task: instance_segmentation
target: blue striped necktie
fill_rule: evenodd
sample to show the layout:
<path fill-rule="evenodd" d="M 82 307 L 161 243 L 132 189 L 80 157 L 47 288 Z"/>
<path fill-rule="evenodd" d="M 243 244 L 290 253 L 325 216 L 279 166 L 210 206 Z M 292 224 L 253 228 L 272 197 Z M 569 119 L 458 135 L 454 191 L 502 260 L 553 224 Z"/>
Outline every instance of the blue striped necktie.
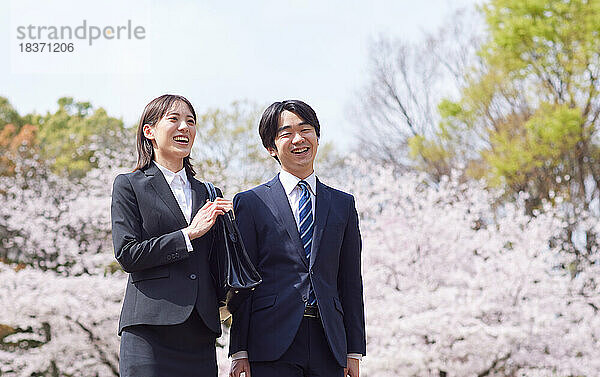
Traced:
<path fill-rule="evenodd" d="M 310 193 L 307 182 L 301 180 L 298 184 L 301 190 L 301 195 L 299 205 L 299 233 L 306 257 L 310 265 L 310 259 L 312 244 L 314 225 L 314 221 L 312 213 L 312 206 Z M 311 283 L 307 304 L 312 305 L 316 303 L 316 297 Z"/>

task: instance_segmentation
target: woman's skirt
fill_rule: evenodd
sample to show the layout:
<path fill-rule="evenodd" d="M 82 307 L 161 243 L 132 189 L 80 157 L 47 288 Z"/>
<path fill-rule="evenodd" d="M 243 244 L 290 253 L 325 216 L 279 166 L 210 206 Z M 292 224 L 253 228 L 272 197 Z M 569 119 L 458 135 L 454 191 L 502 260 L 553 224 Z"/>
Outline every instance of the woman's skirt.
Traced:
<path fill-rule="evenodd" d="M 120 377 L 217 377 L 217 369 L 215 343 L 217 334 L 208 329 L 195 309 L 189 317 L 183 324 L 162 326 L 148 325 L 142 325 L 130 326 L 122 330 L 120 352 Z"/>

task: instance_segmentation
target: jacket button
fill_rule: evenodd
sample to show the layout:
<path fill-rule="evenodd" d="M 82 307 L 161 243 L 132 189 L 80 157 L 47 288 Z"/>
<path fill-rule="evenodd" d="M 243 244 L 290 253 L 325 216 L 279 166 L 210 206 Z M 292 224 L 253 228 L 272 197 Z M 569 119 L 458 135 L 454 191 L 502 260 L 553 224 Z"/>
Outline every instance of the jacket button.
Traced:
<path fill-rule="evenodd" d="M 195 280 L 196 279 L 196 275 L 194 274 L 190 274 L 190 279 Z"/>
<path fill-rule="evenodd" d="M 169 261 L 173 258 L 172 257 L 171 255 L 167 255 L 166 257 L 167 261 Z"/>

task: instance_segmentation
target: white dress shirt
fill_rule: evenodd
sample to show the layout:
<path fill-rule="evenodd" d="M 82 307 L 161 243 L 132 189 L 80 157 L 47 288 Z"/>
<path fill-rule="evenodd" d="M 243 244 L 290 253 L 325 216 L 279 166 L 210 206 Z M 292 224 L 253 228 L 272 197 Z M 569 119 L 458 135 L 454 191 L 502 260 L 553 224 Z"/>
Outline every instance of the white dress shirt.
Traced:
<path fill-rule="evenodd" d="M 156 165 L 161 171 L 179 205 L 180 208 L 188 224 L 191 222 L 192 204 L 192 196 L 191 185 L 188 179 L 184 168 L 176 172 L 172 172 L 167 168 L 154 161 Z M 188 252 L 194 251 L 188 235 L 182 229 L 181 231 L 185 240 Z"/>
<path fill-rule="evenodd" d="M 279 179 L 283 187 L 289 202 L 295 220 L 298 228 L 300 223 L 300 215 L 299 204 L 302 192 L 302 190 L 298 185 L 301 179 L 288 172 L 281 170 L 279 174 Z M 308 183 L 311 199 L 313 222 L 316 223 L 315 211 L 316 195 L 316 176 L 314 172 L 304 179 L 303 180 Z M 233 360 L 248 358 L 248 354 L 246 350 L 237 352 L 231 356 Z M 362 355 L 352 353 L 347 355 L 347 357 L 362 360 Z"/>
<path fill-rule="evenodd" d="M 281 182 L 287 197 L 297 225 L 299 228 L 300 220 L 300 212 L 299 205 L 302 194 L 302 190 L 298 184 L 301 180 L 301 179 L 287 172 L 282 170 L 279 175 L 280 182 Z M 314 172 L 303 180 L 308 183 L 312 209 L 313 221 L 315 218 L 315 210 L 316 188 L 316 176 Z"/>

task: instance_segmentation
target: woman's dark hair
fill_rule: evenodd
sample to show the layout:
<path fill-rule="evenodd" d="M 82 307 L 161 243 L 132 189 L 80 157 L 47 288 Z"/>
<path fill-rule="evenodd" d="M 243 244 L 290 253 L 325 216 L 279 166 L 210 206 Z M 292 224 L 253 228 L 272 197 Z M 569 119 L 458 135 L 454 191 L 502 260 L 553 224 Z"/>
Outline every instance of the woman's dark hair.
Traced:
<path fill-rule="evenodd" d="M 294 113 L 304 121 L 314 127 L 317 137 L 320 138 L 320 125 L 315 112 L 309 105 L 302 101 L 298 100 L 286 100 L 281 102 L 275 102 L 266 109 L 263 114 L 259 124 L 259 133 L 264 147 L 268 149 L 271 148 L 276 150 L 275 140 L 279 126 L 280 117 L 282 112 L 286 110 Z M 275 156 L 273 157 L 279 162 L 278 158 Z"/>
<path fill-rule="evenodd" d="M 184 97 L 179 95 L 166 94 L 152 100 L 145 108 L 139 122 L 137 132 L 137 164 L 134 170 L 143 170 L 149 167 L 154 157 L 154 150 L 150 139 L 146 138 L 144 134 L 143 129 L 146 124 L 153 126 L 157 124 L 171 107 L 178 101 L 185 103 L 188 107 L 196 123 L 196 114 L 191 102 Z M 192 165 L 190 157 L 186 156 L 183 160 L 183 164 L 187 174 L 192 176 L 196 175 Z"/>

